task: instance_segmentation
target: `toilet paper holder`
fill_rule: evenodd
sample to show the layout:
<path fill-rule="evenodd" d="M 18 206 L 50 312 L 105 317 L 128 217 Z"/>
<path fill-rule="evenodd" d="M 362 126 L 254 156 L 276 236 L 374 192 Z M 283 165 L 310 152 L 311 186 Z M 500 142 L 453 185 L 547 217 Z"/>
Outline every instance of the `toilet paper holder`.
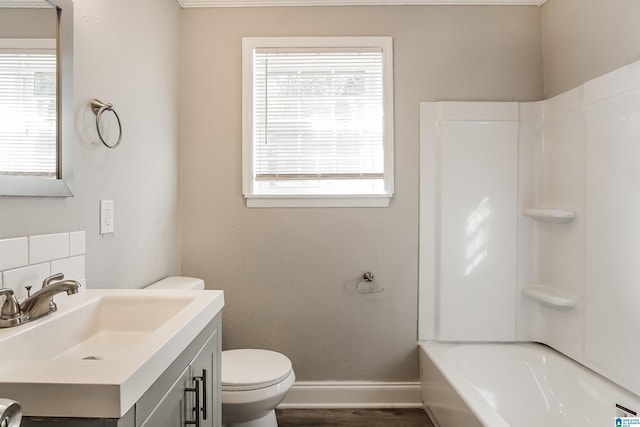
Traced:
<path fill-rule="evenodd" d="M 371 285 L 374 279 L 373 273 L 369 272 L 365 272 L 362 277 L 362 279 L 357 282 L 355 286 L 357 294 L 375 294 L 384 292 L 386 288 L 380 288 L 382 289 L 375 290 Z M 365 284 L 369 285 L 369 290 L 364 290 L 366 291 L 361 290 L 360 284 Z"/>

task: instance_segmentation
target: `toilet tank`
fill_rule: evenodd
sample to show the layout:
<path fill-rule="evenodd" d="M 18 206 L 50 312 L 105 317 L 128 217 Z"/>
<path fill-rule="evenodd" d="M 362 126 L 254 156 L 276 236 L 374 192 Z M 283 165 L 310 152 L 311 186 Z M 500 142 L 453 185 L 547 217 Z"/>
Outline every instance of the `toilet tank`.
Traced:
<path fill-rule="evenodd" d="M 201 290 L 205 289 L 204 282 L 202 279 L 189 277 L 179 276 L 174 276 L 163 279 L 157 282 L 151 284 L 146 287 L 148 289 L 164 289 L 175 290 L 179 289 L 188 290 Z"/>

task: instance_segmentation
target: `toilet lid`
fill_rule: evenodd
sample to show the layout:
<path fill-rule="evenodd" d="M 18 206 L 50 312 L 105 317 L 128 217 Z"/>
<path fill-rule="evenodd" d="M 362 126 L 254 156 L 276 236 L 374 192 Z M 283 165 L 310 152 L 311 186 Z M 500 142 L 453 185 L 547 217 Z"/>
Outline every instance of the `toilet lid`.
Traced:
<path fill-rule="evenodd" d="M 223 390 L 233 390 L 237 391 L 258 389 L 268 387 L 278 383 L 285 379 L 290 373 L 292 369 L 291 361 L 285 356 L 274 351 L 254 349 L 241 349 L 237 350 L 227 350 L 222 352 L 221 366 L 221 381 Z"/>

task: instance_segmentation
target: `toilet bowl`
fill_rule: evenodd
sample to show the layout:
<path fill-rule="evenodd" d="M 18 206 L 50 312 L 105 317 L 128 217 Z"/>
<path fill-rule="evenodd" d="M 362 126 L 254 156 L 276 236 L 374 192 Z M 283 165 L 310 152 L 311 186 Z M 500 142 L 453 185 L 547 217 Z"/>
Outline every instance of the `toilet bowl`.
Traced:
<path fill-rule="evenodd" d="M 240 349 L 222 351 L 222 389 L 221 393 L 222 407 L 222 419 L 223 427 L 277 427 L 275 408 L 280 404 L 295 381 L 295 375 L 290 360 L 285 356 L 274 351 L 254 349 Z"/>
<path fill-rule="evenodd" d="M 275 408 L 280 404 L 295 381 L 295 374 L 290 360 L 285 356 L 275 351 L 256 349 L 223 350 L 221 364 L 221 381 L 222 427 L 277 427 Z M 201 279 L 186 277 L 169 277 L 146 287 L 150 289 L 178 289 L 193 290 L 204 289 L 204 283 Z"/>

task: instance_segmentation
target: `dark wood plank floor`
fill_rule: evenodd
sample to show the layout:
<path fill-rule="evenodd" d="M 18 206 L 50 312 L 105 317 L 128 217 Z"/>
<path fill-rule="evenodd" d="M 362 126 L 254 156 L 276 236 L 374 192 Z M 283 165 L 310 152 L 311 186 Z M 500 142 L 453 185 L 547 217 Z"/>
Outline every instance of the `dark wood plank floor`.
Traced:
<path fill-rule="evenodd" d="M 424 411 L 420 409 L 278 409 L 276 413 L 279 427 L 403 427 L 434 427 Z"/>

